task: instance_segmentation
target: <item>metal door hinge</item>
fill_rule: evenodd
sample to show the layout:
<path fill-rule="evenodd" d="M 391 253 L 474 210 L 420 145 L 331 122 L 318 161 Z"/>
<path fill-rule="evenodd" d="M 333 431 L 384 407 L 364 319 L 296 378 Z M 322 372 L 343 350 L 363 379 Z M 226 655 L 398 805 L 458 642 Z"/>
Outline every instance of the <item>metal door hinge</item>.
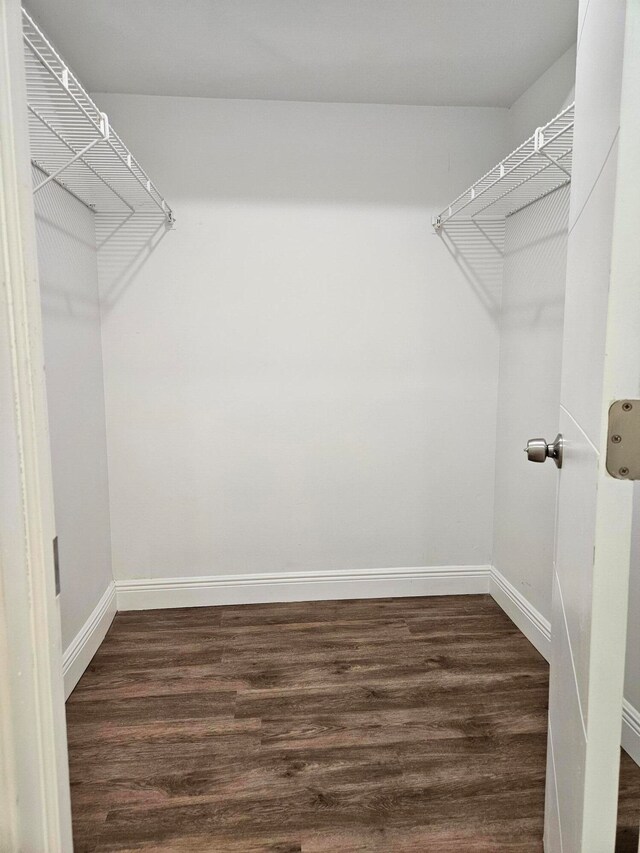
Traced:
<path fill-rule="evenodd" d="M 57 597 L 60 593 L 60 569 L 59 562 L 58 539 L 57 535 L 53 540 L 54 573 L 55 581 L 55 593 Z"/>
<path fill-rule="evenodd" d="M 607 471 L 614 478 L 626 480 L 633 480 L 640 479 L 640 400 L 632 399 L 615 401 L 609 408 L 606 462 Z"/>

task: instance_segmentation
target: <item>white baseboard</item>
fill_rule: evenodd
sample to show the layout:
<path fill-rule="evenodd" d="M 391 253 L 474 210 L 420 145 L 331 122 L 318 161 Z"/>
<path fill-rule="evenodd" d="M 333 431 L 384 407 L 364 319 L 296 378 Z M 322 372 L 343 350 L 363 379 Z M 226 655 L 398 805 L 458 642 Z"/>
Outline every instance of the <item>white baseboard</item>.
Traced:
<path fill-rule="evenodd" d="M 111 582 L 87 620 L 72 642 L 63 654 L 63 668 L 65 699 L 69 696 L 101 644 L 117 612 L 116 591 L 115 584 Z"/>
<path fill-rule="evenodd" d="M 489 589 L 490 566 L 447 566 L 431 567 L 390 568 L 348 571 L 301 572 L 170 578 L 137 579 L 116 581 L 118 610 L 133 610 L 238 604 L 320 600 L 488 593 Z"/>
<path fill-rule="evenodd" d="M 551 651 L 551 627 L 550 623 L 496 568 L 492 567 L 490 573 L 490 582 L 489 591 L 494 599 L 520 630 L 542 655 L 549 662 Z"/>
<path fill-rule="evenodd" d="M 496 568 L 492 567 L 490 574 L 490 593 L 494 599 L 548 662 L 551 654 L 551 624 L 527 600 Z M 640 765 L 640 711 L 624 698 L 623 703 L 621 745 L 631 758 Z"/>
<path fill-rule="evenodd" d="M 629 755 L 636 763 L 640 765 L 640 711 L 624 698 L 623 702 L 622 725 L 622 746 Z"/>

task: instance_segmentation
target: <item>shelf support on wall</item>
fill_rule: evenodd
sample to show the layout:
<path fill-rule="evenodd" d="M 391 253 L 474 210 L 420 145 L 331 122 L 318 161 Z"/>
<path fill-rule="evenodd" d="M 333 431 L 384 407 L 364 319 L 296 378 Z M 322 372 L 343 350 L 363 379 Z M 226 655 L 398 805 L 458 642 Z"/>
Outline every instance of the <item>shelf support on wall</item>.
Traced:
<path fill-rule="evenodd" d="M 572 103 L 549 123 L 537 129 L 534 134 L 513 152 L 462 193 L 431 221 L 437 233 L 447 222 L 464 220 L 479 221 L 483 219 L 497 219 L 509 216 L 570 182 L 571 178 L 571 159 L 573 144 L 574 106 Z"/>
<path fill-rule="evenodd" d="M 107 115 L 100 110 L 61 57 L 27 12 L 23 10 L 23 29 L 32 162 L 46 177 L 34 186 L 34 192 L 38 192 L 50 183 L 58 183 L 96 213 L 157 213 L 170 228 L 175 222 L 171 208 L 149 177 L 110 125 Z"/>

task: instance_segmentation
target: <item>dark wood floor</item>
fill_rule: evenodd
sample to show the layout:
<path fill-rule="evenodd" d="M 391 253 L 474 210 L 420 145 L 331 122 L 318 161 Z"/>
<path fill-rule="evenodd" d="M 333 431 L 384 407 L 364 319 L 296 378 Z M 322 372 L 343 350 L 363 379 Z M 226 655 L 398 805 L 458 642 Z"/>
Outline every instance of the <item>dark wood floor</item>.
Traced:
<path fill-rule="evenodd" d="M 548 671 L 543 659 L 488 596 L 471 596 L 244 606 L 121 613 L 67 704 L 75 851 L 209 851 L 217 853 L 469 853 L 538 853 L 542 848 Z M 624 756 L 619 851 L 636 852 L 640 817 L 640 770 Z"/>

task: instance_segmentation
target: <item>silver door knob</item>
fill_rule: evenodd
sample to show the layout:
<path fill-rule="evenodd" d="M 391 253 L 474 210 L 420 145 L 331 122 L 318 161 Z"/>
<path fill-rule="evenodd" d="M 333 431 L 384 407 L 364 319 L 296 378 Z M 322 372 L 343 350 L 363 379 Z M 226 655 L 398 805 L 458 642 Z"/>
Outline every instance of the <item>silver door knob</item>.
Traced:
<path fill-rule="evenodd" d="M 545 439 L 541 438 L 530 439 L 527 443 L 525 451 L 527 453 L 528 461 L 540 463 L 544 462 L 548 458 L 553 459 L 558 468 L 562 468 L 563 446 L 563 438 L 561 434 L 558 434 L 552 443 L 547 443 Z"/>

